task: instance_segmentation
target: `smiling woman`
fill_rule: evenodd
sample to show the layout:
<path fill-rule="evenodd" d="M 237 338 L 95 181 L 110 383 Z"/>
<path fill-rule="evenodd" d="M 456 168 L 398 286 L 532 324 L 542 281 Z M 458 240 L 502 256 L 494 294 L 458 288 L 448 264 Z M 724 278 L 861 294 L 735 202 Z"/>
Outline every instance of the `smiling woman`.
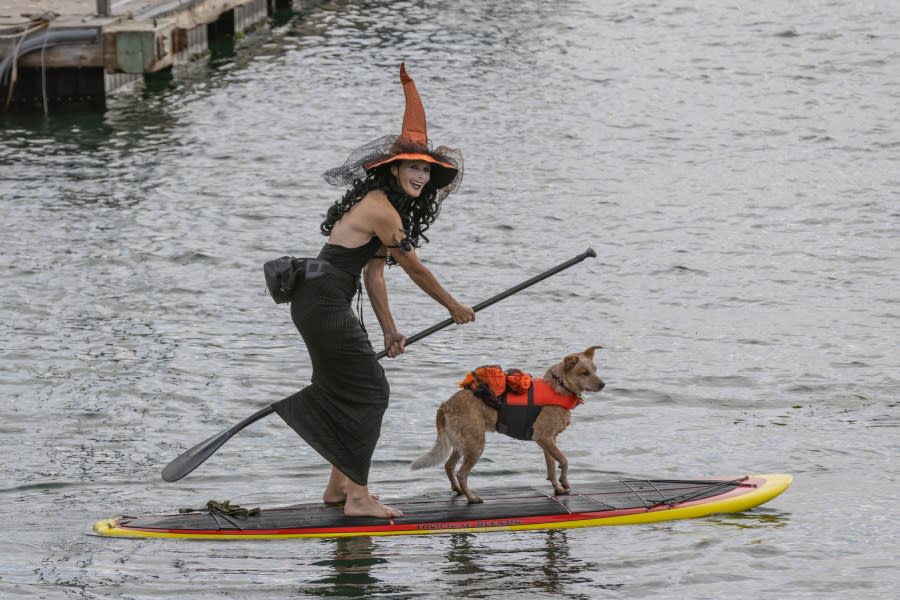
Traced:
<path fill-rule="evenodd" d="M 418 198 L 422 192 L 424 187 L 431 179 L 431 167 L 430 163 L 424 160 L 400 160 L 393 163 L 390 168 L 391 173 L 397 181 L 402 191 L 408 196 L 412 198 Z"/>
<path fill-rule="evenodd" d="M 400 511 L 383 505 L 369 493 L 367 485 L 370 465 L 388 403 L 389 385 L 361 321 L 352 311 L 352 301 L 363 280 L 384 336 L 384 348 L 391 358 L 404 352 L 407 339 L 397 328 L 389 306 L 384 274 L 386 259 L 400 265 L 419 287 L 448 310 L 455 324 L 474 321 L 474 309 L 457 301 L 419 260 L 415 252 L 425 231 L 437 217 L 443 198 L 458 186 L 461 175 L 461 156 L 458 151 L 432 152 L 428 143 L 424 110 L 414 83 L 401 63 L 400 76 L 406 100 L 402 134 L 381 139 L 354 152 L 343 166 L 325 173 L 330 184 L 350 183 L 350 189 L 331 207 L 320 229 L 329 239 L 317 257 L 333 266 L 321 277 L 298 286 L 292 302 L 291 315 L 308 348 L 313 367 L 312 383 L 301 391 L 273 405 L 274 411 L 332 465 L 331 477 L 322 499 L 329 504 L 343 504 L 344 516 L 390 518 L 402 515 Z"/>

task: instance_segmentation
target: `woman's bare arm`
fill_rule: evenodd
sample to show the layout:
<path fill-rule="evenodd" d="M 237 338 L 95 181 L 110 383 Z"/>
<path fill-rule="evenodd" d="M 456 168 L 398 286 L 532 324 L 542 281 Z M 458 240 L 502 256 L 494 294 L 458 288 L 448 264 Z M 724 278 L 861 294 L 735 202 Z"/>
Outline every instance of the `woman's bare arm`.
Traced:
<path fill-rule="evenodd" d="M 383 332 L 385 348 L 389 357 L 395 357 L 404 351 L 406 337 L 398 331 L 389 306 L 387 288 L 384 278 L 384 270 L 385 260 L 381 258 L 373 258 L 366 265 L 363 276 L 367 292 L 374 312 Z M 382 257 L 386 249 L 382 249 L 379 253 Z"/>
<path fill-rule="evenodd" d="M 372 221 L 374 232 L 385 246 L 390 247 L 391 255 L 404 270 L 416 285 L 432 298 L 447 309 L 455 323 L 460 324 L 475 321 L 475 314 L 472 308 L 457 301 L 440 283 L 434 275 L 418 258 L 414 248 L 406 250 L 401 247 L 396 247 L 405 236 L 399 215 L 384 195 L 379 193 L 372 201 Z"/>

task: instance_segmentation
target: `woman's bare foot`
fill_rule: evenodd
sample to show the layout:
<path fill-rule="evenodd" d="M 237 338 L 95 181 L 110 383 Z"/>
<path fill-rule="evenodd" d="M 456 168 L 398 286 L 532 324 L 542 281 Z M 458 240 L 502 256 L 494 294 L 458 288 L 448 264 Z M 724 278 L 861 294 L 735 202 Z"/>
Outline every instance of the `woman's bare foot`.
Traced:
<path fill-rule="evenodd" d="M 350 480 L 341 472 L 332 466 L 332 470 L 329 482 L 323 495 L 323 503 L 331 505 L 343 504 L 346 500 L 347 496 L 347 486 Z"/>
<path fill-rule="evenodd" d="M 329 505 L 344 505 L 344 516 L 357 517 L 371 516 L 370 517 L 390 518 L 402 516 L 402 511 L 381 504 L 377 496 L 369 493 L 368 487 L 355 483 L 340 471 L 333 467 L 328 485 L 323 495 L 323 501 Z"/>
<path fill-rule="evenodd" d="M 350 517 L 367 517 L 385 518 L 390 519 L 396 517 L 403 516 L 402 511 L 382 504 L 378 501 L 376 496 L 368 495 L 357 497 L 348 497 L 345 502 L 344 507 L 344 515 Z"/>
<path fill-rule="evenodd" d="M 327 489 L 323 496 L 323 500 L 324 504 L 329 505 L 343 505 L 346 501 L 346 495 L 336 495 L 330 494 Z"/>

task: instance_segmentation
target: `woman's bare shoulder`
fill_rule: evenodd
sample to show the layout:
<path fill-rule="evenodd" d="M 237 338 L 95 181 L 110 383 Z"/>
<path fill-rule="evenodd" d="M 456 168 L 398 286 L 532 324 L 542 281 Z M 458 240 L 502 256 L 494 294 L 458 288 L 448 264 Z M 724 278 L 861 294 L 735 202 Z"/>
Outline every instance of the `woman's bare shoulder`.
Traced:
<path fill-rule="evenodd" d="M 381 190 L 372 190 L 366 194 L 358 204 L 367 217 L 382 220 L 386 220 L 390 221 L 399 220 L 399 215 L 393 206 L 385 193 Z"/>
<path fill-rule="evenodd" d="M 364 197 L 360 200 L 359 204 L 362 204 L 371 209 L 383 209 L 384 205 L 391 206 L 388 198 L 385 192 L 379 189 L 375 189 L 366 193 Z"/>

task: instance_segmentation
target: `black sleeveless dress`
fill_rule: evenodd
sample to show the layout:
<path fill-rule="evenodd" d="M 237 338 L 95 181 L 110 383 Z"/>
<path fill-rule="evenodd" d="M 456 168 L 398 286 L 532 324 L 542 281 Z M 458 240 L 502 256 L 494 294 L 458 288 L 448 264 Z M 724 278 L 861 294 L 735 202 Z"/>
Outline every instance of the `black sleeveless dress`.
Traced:
<path fill-rule="evenodd" d="M 373 238 L 367 244 L 352 249 L 326 243 L 317 257 L 328 261 L 335 269 L 315 279 L 305 281 L 295 291 L 291 306 L 291 316 L 308 349 L 313 371 L 310 385 L 293 395 L 272 405 L 275 411 L 312 447 L 330 463 L 357 484 L 367 485 L 371 460 L 380 432 L 383 415 L 388 405 L 389 389 L 387 380 L 366 333 L 353 310 L 352 303 L 359 286 L 361 270 L 382 246 L 378 238 Z"/>

